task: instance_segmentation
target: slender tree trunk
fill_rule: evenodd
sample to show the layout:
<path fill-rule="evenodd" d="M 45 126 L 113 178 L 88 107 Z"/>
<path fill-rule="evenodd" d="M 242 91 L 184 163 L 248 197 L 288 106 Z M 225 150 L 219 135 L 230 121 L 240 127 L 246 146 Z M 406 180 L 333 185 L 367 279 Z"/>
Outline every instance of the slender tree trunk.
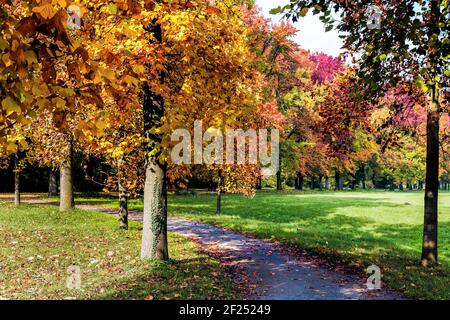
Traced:
<path fill-rule="evenodd" d="M 312 176 L 310 178 L 310 189 L 313 190 L 315 189 L 316 183 L 315 178 L 316 177 Z"/>
<path fill-rule="evenodd" d="M 21 201 L 20 188 L 20 173 L 18 165 L 19 159 L 18 161 L 18 156 L 16 153 L 15 158 L 14 178 L 14 192 L 15 198 L 14 196 L 15 201 L 15 205 L 20 205 Z"/>
<path fill-rule="evenodd" d="M 362 171 L 362 185 L 363 189 L 366 189 L 366 167 L 363 163 L 361 167 Z"/>
<path fill-rule="evenodd" d="M 279 191 L 283 190 L 281 178 L 281 170 L 278 170 L 276 174 L 277 184 L 277 190 Z"/>
<path fill-rule="evenodd" d="M 318 179 L 319 186 L 319 190 L 322 191 L 323 190 L 323 186 L 322 182 L 323 178 L 322 176 L 319 176 L 319 181 Z"/>
<path fill-rule="evenodd" d="M 427 114 L 427 151 L 426 170 L 425 193 L 424 229 L 423 236 L 422 256 L 421 261 L 423 266 L 435 266 L 438 262 L 438 198 L 439 176 L 439 120 L 440 118 L 438 101 L 436 89 L 434 89 L 430 101 L 430 105 Z"/>
<path fill-rule="evenodd" d="M 48 195 L 51 196 L 57 196 L 58 194 L 58 190 L 56 173 L 52 170 L 50 170 L 49 175 L 49 186 Z"/>
<path fill-rule="evenodd" d="M 217 214 L 221 214 L 222 195 L 221 191 L 222 187 L 222 175 L 220 169 L 219 171 L 218 178 L 217 195 L 216 213 Z"/>
<path fill-rule="evenodd" d="M 326 176 L 325 181 L 325 189 L 328 190 L 329 190 L 329 178 L 330 177 Z"/>
<path fill-rule="evenodd" d="M 342 177 L 340 172 L 336 170 L 335 177 L 336 190 L 341 191 L 343 189 L 342 182 Z"/>
<path fill-rule="evenodd" d="M 263 178 L 259 177 L 257 183 L 256 189 L 258 190 L 262 190 L 262 179 Z"/>
<path fill-rule="evenodd" d="M 127 230 L 128 228 L 128 197 L 126 192 L 122 186 L 122 185 L 119 181 L 119 228 L 123 230 Z"/>
<path fill-rule="evenodd" d="M 297 172 L 295 180 L 295 188 L 298 190 L 303 190 L 303 184 L 302 180 L 303 178 L 301 173 L 299 172 Z"/>
<path fill-rule="evenodd" d="M 73 141 L 69 138 L 68 144 L 64 154 L 64 158 L 61 164 L 60 169 L 60 211 L 65 211 L 72 210 L 74 207 L 73 176 Z"/>

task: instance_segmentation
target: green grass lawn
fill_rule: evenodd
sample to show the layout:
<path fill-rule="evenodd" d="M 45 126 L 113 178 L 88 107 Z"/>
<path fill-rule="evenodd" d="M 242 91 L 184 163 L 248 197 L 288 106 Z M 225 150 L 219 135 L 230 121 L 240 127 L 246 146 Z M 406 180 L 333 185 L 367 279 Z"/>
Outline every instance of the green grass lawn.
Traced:
<path fill-rule="evenodd" d="M 115 217 L 99 213 L 76 210 L 66 213 L 60 213 L 57 207 L 48 206 L 24 205 L 17 208 L 12 204 L 0 201 L 0 297 L 7 299 L 222 299 L 236 298 L 237 294 L 228 276 L 218 262 L 199 252 L 195 244 L 177 235 L 169 234 L 170 250 L 172 260 L 165 264 L 139 260 L 141 233 L 141 224 L 131 222 L 129 231 L 118 231 Z M 81 271 L 81 290 L 66 288 L 67 268 L 72 265 L 79 266 Z"/>
<path fill-rule="evenodd" d="M 421 246 L 423 215 L 423 192 L 326 192 L 322 193 L 289 191 L 280 193 L 272 192 L 261 192 L 251 199 L 236 195 L 224 195 L 223 200 L 223 215 L 215 215 L 215 196 L 211 194 L 180 196 L 170 195 L 169 200 L 169 214 L 215 224 L 231 229 L 250 233 L 262 238 L 275 239 L 287 244 L 303 248 L 362 271 L 370 265 L 375 264 L 382 268 L 384 282 L 390 287 L 403 291 L 409 297 L 432 299 L 450 299 L 450 192 L 441 192 L 440 197 L 439 235 L 440 243 L 440 267 L 432 269 L 424 269 L 419 266 Z M 116 198 L 100 197 L 79 199 L 80 202 L 116 207 Z M 131 209 L 142 210 L 142 200 L 133 200 L 130 204 Z"/>

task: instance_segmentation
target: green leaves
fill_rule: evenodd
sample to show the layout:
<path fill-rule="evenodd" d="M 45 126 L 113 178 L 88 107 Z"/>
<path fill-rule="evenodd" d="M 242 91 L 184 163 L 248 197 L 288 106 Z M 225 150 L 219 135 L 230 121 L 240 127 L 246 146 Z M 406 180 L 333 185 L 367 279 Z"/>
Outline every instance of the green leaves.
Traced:
<path fill-rule="evenodd" d="M 304 7 L 300 10 L 299 15 L 301 17 L 305 17 L 309 11 L 309 8 L 308 7 Z"/>
<path fill-rule="evenodd" d="M 1 38 L 0 39 L 0 50 L 3 51 L 9 47 L 9 43 L 5 40 Z"/>
<path fill-rule="evenodd" d="M 282 12 L 282 9 L 279 5 L 279 7 L 271 9 L 269 13 L 273 15 L 274 15 L 278 14 Z"/>
<path fill-rule="evenodd" d="M 421 91 L 426 92 L 428 92 L 429 89 L 422 78 L 423 77 L 418 76 L 414 78 L 414 82 L 417 87 L 421 89 Z"/>
<path fill-rule="evenodd" d="M 117 14 L 117 8 L 116 4 L 112 3 L 111 2 L 108 6 L 108 9 L 109 13 L 114 14 L 112 15 Z"/>

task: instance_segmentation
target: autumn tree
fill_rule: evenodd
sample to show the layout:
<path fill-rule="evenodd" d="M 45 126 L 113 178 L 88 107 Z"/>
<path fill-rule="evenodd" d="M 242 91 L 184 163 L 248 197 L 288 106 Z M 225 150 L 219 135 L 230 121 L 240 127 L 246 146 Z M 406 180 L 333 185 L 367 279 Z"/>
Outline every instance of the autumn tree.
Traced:
<path fill-rule="evenodd" d="M 336 25 L 337 29 L 345 34 L 345 48 L 353 54 L 354 60 L 358 65 L 360 78 L 365 81 L 372 93 L 382 94 L 386 86 L 395 84 L 404 79 L 415 79 L 416 83 L 428 96 L 427 115 L 427 157 L 423 246 L 421 262 L 425 266 L 435 266 L 438 261 L 438 197 L 439 175 L 439 121 L 442 110 L 442 101 L 443 93 L 449 86 L 449 72 L 448 58 L 450 51 L 449 31 L 450 27 L 448 23 L 449 6 L 447 0 L 419 1 L 378 1 L 374 3 L 378 6 L 382 13 L 380 23 L 367 16 L 368 3 L 351 1 L 333 1 L 297 0 L 286 6 L 286 17 L 296 20 L 310 10 L 321 15 L 321 19 L 330 30 L 334 25 L 332 11 L 341 16 L 341 21 Z M 280 12 L 284 8 L 279 8 L 272 12 Z"/>

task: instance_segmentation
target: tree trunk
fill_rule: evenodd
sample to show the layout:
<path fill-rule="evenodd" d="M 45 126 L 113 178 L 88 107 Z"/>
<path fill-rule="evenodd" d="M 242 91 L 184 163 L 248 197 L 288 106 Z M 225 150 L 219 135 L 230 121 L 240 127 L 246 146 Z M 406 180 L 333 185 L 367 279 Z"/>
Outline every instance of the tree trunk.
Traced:
<path fill-rule="evenodd" d="M 20 173 L 18 165 L 18 156 L 16 153 L 15 159 L 14 178 L 14 199 L 15 205 L 20 205 L 21 201 L 20 194 Z"/>
<path fill-rule="evenodd" d="M 168 260 L 169 258 L 167 235 L 167 198 L 166 175 L 166 166 L 158 161 L 159 153 L 152 152 L 158 147 L 161 141 L 161 136 L 154 133 L 152 129 L 161 126 L 161 121 L 164 114 L 164 100 L 162 96 L 152 91 L 147 84 L 144 84 L 143 114 L 144 122 L 144 136 L 151 142 L 146 149 L 145 177 L 144 192 L 144 218 L 142 238 L 141 259 L 147 259 Z M 162 44 L 162 29 L 160 24 L 155 20 L 145 29 L 154 36 L 152 42 L 158 44 Z M 164 81 L 164 74 L 160 73 L 160 81 Z"/>
<path fill-rule="evenodd" d="M 437 265 L 438 261 L 438 198 L 439 176 L 439 118 L 440 118 L 438 101 L 436 93 L 436 88 L 432 93 L 429 109 L 427 113 L 427 149 L 426 170 L 425 193 L 424 227 L 423 236 L 422 256 L 421 261 L 423 266 L 432 266 Z"/>
<path fill-rule="evenodd" d="M 156 160 L 153 156 L 149 156 L 146 162 L 146 172 L 144 190 L 144 217 L 141 252 L 141 258 L 146 259 L 168 260 L 167 223 L 167 201 L 166 178 L 166 169 L 160 164 Z"/>
<path fill-rule="evenodd" d="M 58 190 L 56 173 L 52 170 L 50 170 L 49 177 L 49 186 L 48 195 L 51 196 L 57 196 L 58 194 Z"/>
<path fill-rule="evenodd" d="M 300 190 L 304 190 L 304 176 L 300 174 L 299 179 L 299 188 Z"/>
<path fill-rule="evenodd" d="M 222 175 L 220 169 L 219 171 L 218 178 L 217 195 L 216 212 L 216 214 L 221 214 L 222 195 L 221 191 L 222 187 Z"/>
<path fill-rule="evenodd" d="M 281 170 L 278 170 L 276 174 L 277 184 L 277 190 L 279 191 L 283 190 L 281 178 Z"/>
<path fill-rule="evenodd" d="M 328 190 L 329 190 L 329 178 L 330 177 L 326 176 L 325 181 L 325 189 Z"/>
<path fill-rule="evenodd" d="M 127 230 L 128 228 L 128 198 L 127 194 L 123 188 L 121 183 L 119 181 L 119 228 L 123 230 Z"/>
<path fill-rule="evenodd" d="M 72 210 L 74 207 L 73 178 L 73 143 L 71 139 L 69 139 L 67 147 L 65 151 L 63 160 L 60 167 L 60 211 L 65 211 Z"/>
<path fill-rule="evenodd" d="M 341 191 L 343 188 L 342 183 L 342 179 L 341 175 L 339 171 L 336 171 L 335 176 L 335 178 L 336 190 Z"/>
<path fill-rule="evenodd" d="M 423 190 L 423 181 L 419 181 L 418 184 L 418 188 L 421 190 Z"/>
<path fill-rule="evenodd" d="M 366 189 L 366 167 L 363 163 L 361 166 L 362 172 L 362 188 L 365 189 Z"/>
<path fill-rule="evenodd" d="M 262 190 L 262 179 L 260 176 L 257 181 L 256 189 L 258 190 Z"/>
<path fill-rule="evenodd" d="M 299 172 L 297 172 L 295 182 L 295 188 L 298 190 L 303 190 L 303 177 L 301 173 Z"/>

